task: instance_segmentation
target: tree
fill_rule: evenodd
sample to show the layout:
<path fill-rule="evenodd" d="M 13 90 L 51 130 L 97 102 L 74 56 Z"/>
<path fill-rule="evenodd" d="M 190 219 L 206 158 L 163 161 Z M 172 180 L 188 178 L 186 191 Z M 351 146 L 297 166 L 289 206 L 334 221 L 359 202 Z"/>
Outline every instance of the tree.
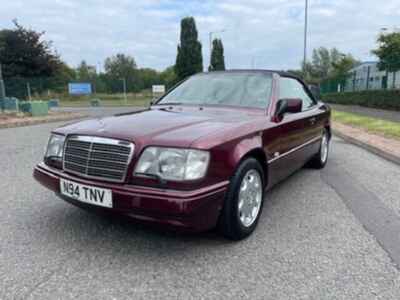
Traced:
<path fill-rule="evenodd" d="M 95 79 L 97 74 L 96 73 L 96 68 L 93 66 L 88 65 L 85 60 L 82 60 L 78 67 L 77 66 L 76 73 L 77 79 L 80 81 L 91 81 Z"/>
<path fill-rule="evenodd" d="M 140 89 L 149 89 L 153 86 L 151 85 L 160 84 L 161 79 L 160 78 L 160 73 L 153 69 L 149 68 L 140 68 L 142 69 L 138 69 L 137 74 L 138 80 L 140 84 L 139 85 Z"/>
<path fill-rule="evenodd" d="M 163 71 L 160 73 L 160 78 L 161 82 L 167 86 L 167 88 L 170 88 L 177 83 L 177 77 L 174 70 L 174 66 L 169 66 L 171 67 L 168 67 Z"/>
<path fill-rule="evenodd" d="M 189 76 L 199 72 L 203 72 L 202 48 L 201 44 L 198 40 L 198 33 L 196 27 L 195 21 L 193 17 L 187 17 L 181 20 L 181 24 L 180 43 L 177 48 L 177 55 L 175 67 L 175 72 L 177 76 L 178 80 L 182 80 Z"/>
<path fill-rule="evenodd" d="M 331 77 L 346 77 L 349 75 L 349 71 L 356 66 L 360 64 L 360 62 L 354 58 L 351 54 L 347 54 L 347 55 L 342 54 L 338 60 L 334 62 L 332 62 L 332 65 L 333 69 L 330 74 Z"/>
<path fill-rule="evenodd" d="M 330 49 L 330 50 L 324 47 L 322 47 L 313 50 L 311 66 L 310 64 L 306 69 L 308 69 L 311 77 L 315 78 L 324 79 L 328 77 L 332 74 L 334 64 L 335 64 L 340 60 L 343 55 L 338 49 L 334 48 Z"/>
<path fill-rule="evenodd" d="M 324 47 L 319 48 L 315 49 L 314 48 L 311 62 L 306 62 L 305 67 L 306 80 L 311 83 L 317 84 L 324 80 L 329 78 L 340 77 L 346 77 L 349 70 L 360 63 L 350 54 L 345 54 L 341 52 L 336 48 L 328 49 Z"/>
<path fill-rule="evenodd" d="M 139 82 L 137 74 L 137 66 L 134 58 L 128 55 L 120 53 L 114 56 L 106 58 L 104 65 L 107 84 L 111 92 L 122 92 L 122 80 L 126 79 L 126 85 L 127 91 L 131 92 L 135 92 L 140 90 Z"/>
<path fill-rule="evenodd" d="M 381 70 L 386 70 L 389 72 L 393 72 L 393 88 L 395 88 L 396 76 L 396 72 L 400 70 L 400 32 L 395 32 L 391 33 L 384 34 L 384 33 L 380 34 L 377 40 L 379 47 L 371 52 L 376 55 L 377 55 L 379 59 L 378 68 Z"/>
<path fill-rule="evenodd" d="M 209 71 L 216 71 L 225 70 L 224 54 L 224 50 L 223 46 L 222 41 L 221 39 L 214 39 L 212 45 L 212 49 L 210 62 Z"/>
<path fill-rule="evenodd" d="M 43 84 L 42 89 L 39 93 L 41 92 L 43 93 L 46 89 L 49 91 L 61 92 L 65 91 L 65 89 L 68 83 L 74 80 L 75 80 L 76 76 L 76 70 L 75 70 L 64 63 L 60 63 L 58 70 L 55 75 L 55 76 L 50 77 L 44 82 L 47 84 Z"/>
<path fill-rule="evenodd" d="M 51 42 L 42 39 L 44 32 L 37 32 L 33 30 L 24 28 L 15 19 L 14 22 L 15 28 L 2 30 L 0 32 L 0 62 L 2 65 L 3 76 L 6 78 L 15 77 L 46 77 L 53 76 L 59 71 L 62 66 L 62 63 L 58 55 L 51 50 Z"/>

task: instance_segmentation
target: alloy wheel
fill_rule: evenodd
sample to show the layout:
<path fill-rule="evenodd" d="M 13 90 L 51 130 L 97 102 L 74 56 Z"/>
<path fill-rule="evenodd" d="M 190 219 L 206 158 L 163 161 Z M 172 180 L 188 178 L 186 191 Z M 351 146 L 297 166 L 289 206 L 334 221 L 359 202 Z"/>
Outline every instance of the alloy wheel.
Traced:
<path fill-rule="evenodd" d="M 258 171 L 254 169 L 250 169 L 244 176 L 240 185 L 238 201 L 238 214 L 241 224 L 246 227 L 250 227 L 256 220 L 260 210 L 262 202 L 263 190 L 262 182 L 261 177 Z"/>

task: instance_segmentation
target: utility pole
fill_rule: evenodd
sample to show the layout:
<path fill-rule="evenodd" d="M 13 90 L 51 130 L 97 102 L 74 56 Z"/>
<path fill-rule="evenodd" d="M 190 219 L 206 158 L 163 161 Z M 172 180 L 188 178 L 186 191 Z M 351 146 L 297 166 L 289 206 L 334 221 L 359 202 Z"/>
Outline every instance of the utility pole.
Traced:
<path fill-rule="evenodd" d="M 5 92 L 5 88 L 3 79 L 2 75 L 2 71 L 1 62 L 0 64 L 0 99 L 4 99 L 6 96 Z"/>
<path fill-rule="evenodd" d="M 303 75 L 305 78 L 306 74 L 306 70 L 307 52 L 307 46 L 308 22 L 308 0 L 305 0 L 305 12 L 304 31 L 304 47 L 303 66 Z"/>
<path fill-rule="evenodd" d="M 31 93 L 30 84 L 31 83 L 27 82 L 27 92 L 29 101 L 32 101 L 31 97 Z"/>
<path fill-rule="evenodd" d="M 4 105 L 3 101 L 1 101 L 2 100 L 6 97 L 4 83 L 2 75 L 1 62 L 0 65 L 0 97 L 1 105 L 0 104 L 1 108 L 1 111 L 4 111 Z"/>
<path fill-rule="evenodd" d="M 124 97 L 125 105 L 127 105 L 127 100 L 126 85 L 126 79 L 125 77 L 121 79 L 123 83 L 123 89 Z"/>

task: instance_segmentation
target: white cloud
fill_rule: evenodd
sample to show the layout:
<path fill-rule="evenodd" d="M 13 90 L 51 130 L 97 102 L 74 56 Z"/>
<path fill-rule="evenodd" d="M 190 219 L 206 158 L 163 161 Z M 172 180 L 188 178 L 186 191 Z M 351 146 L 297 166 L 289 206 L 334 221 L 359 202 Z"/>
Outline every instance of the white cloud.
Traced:
<path fill-rule="evenodd" d="M 139 66 L 162 69 L 174 63 L 179 35 L 179 19 L 190 14 L 196 17 L 199 33 L 199 38 L 203 44 L 203 55 L 206 68 L 209 58 L 209 32 L 226 28 L 226 32 L 214 35 L 223 38 L 226 55 L 226 65 L 231 68 L 249 68 L 254 60 L 257 67 L 282 69 L 299 67 L 302 58 L 303 40 L 304 0 L 193 0 L 189 1 L 169 0 L 122 0 L 118 1 L 98 0 L 15 0 L 3 2 L 0 12 L 0 28 L 12 27 L 11 20 L 17 18 L 22 25 L 46 32 L 46 38 L 54 40 L 54 46 L 65 61 L 72 65 L 77 65 L 83 58 L 93 65 L 118 52 L 123 52 L 134 56 Z M 374 0 L 359 1 L 355 0 L 310 0 L 309 29 L 309 49 L 321 46 L 336 47 L 345 52 L 349 52 L 361 59 L 371 59 L 370 50 L 375 47 L 375 40 L 380 28 L 399 26 L 400 0 L 390 0 L 380 3 Z"/>

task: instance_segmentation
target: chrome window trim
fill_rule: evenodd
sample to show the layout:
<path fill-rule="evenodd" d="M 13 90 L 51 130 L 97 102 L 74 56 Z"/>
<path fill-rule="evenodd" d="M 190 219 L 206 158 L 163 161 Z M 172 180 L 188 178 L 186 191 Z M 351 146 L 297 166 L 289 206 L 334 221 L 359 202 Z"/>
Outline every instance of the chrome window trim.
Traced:
<path fill-rule="evenodd" d="M 322 136 L 320 136 L 315 138 L 314 138 L 310 140 L 305 143 L 298 146 L 280 155 L 269 160 L 268 159 L 268 164 L 270 164 L 288 155 L 289 155 L 294 152 L 301 149 L 302 148 L 308 145 L 316 142 L 322 139 Z"/>
<path fill-rule="evenodd" d="M 73 174 L 77 175 L 84 178 L 93 179 L 97 179 L 103 181 L 110 182 L 121 183 L 125 182 L 128 172 L 129 167 L 131 163 L 134 153 L 135 147 L 134 143 L 128 141 L 116 139 L 100 137 L 83 135 L 79 135 L 71 134 L 72 135 L 67 135 L 65 139 L 62 160 L 62 166 L 64 171 Z M 65 169 L 65 150 L 67 145 L 67 141 L 71 139 L 74 140 L 87 142 L 91 143 L 90 147 L 88 150 L 91 154 L 92 150 L 93 143 L 108 144 L 129 147 L 131 150 L 126 163 L 126 169 L 123 173 L 123 177 L 121 180 L 85 174 L 75 171 L 69 169 Z M 86 171 L 88 167 L 88 163 L 86 169 Z M 89 164 L 89 158 L 88 161 Z"/>

